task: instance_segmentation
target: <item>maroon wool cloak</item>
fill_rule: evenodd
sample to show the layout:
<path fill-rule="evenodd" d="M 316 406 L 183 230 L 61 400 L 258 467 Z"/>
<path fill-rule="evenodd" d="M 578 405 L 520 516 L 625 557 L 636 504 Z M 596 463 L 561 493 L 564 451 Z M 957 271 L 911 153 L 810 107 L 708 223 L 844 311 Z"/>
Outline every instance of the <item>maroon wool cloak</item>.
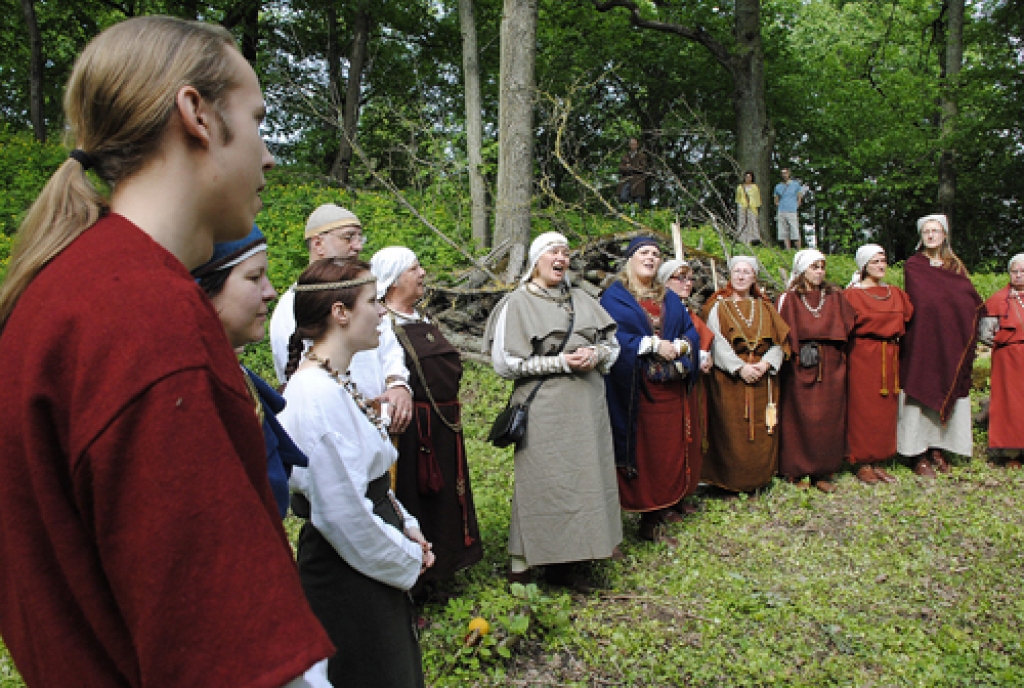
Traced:
<path fill-rule="evenodd" d="M 854 324 L 855 314 L 851 306 L 837 289 L 823 295 L 821 290 L 812 290 L 803 296 L 814 308 L 824 300 L 818 317 L 814 317 L 794 290 L 785 293 L 779 309 L 780 314 L 789 326 L 789 344 L 794 355 L 784 363 L 781 373 L 779 473 L 788 478 L 801 478 L 805 476 L 827 476 L 839 470 L 846 453 L 846 390 L 847 372 L 845 348 Z M 801 346 L 816 341 L 819 352 L 819 366 L 803 367 L 799 361 Z"/>
<path fill-rule="evenodd" d="M 901 348 L 900 367 L 901 383 L 906 394 L 939 414 L 943 424 L 947 421 L 956 400 L 969 395 L 978 321 L 984 311 L 983 302 L 968 277 L 940 267 L 932 267 L 926 254 L 917 253 L 905 262 L 905 290 L 913 304 L 914 312 Z"/>

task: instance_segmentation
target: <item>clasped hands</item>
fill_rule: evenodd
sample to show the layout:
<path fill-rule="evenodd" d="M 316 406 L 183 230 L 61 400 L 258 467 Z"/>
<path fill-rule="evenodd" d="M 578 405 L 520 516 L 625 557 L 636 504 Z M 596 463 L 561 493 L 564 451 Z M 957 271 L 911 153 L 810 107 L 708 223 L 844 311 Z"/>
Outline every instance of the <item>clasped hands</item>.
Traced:
<path fill-rule="evenodd" d="M 419 544 L 422 551 L 422 563 L 420 573 L 421 575 L 434 564 L 436 559 L 435 555 L 432 551 L 432 544 L 426 541 L 419 528 L 405 528 L 404 533 L 409 539 Z"/>
<path fill-rule="evenodd" d="M 594 369 L 599 364 L 599 356 L 596 347 L 590 346 L 577 349 L 571 353 L 565 353 L 564 358 L 566 363 L 573 372 L 587 372 Z"/>
<path fill-rule="evenodd" d="M 770 365 L 764 360 L 754 364 L 748 363 L 743 365 L 739 371 L 739 375 L 747 384 L 753 384 L 757 382 L 767 373 Z"/>

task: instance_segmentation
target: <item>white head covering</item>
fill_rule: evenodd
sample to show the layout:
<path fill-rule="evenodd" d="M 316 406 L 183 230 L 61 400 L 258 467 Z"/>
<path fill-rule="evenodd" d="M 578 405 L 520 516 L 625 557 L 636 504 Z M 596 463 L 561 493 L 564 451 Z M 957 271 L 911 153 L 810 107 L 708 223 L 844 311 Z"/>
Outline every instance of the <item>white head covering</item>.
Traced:
<path fill-rule="evenodd" d="M 656 279 L 659 282 L 663 284 L 667 283 L 667 280 L 682 267 L 688 267 L 688 262 L 676 259 L 672 259 L 662 263 L 657 272 Z"/>
<path fill-rule="evenodd" d="M 880 253 L 885 253 L 884 248 L 877 244 L 867 244 L 856 250 L 855 259 L 857 269 L 854 273 L 848 286 L 859 284 L 863 270 L 870 260 Z"/>
<path fill-rule="evenodd" d="M 1013 264 L 1017 262 L 1024 262 L 1024 253 L 1019 253 L 1010 258 L 1008 265 L 1008 273 L 1012 268 Z"/>
<path fill-rule="evenodd" d="M 563 246 L 569 248 L 568 240 L 560 233 L 552 231 L 544 233 L 535 238 L 531 244 L 529 251 L 529 264 L 521 279 L 522 284 L 528 282 L 531 278 L 534 269 L 540 256 L 548 250 L 553 247 Z M 568 270 L 565 274 L 565 279 L 568 280 Z"/>
<path fill-rule="evenodd" d="M 792 272 L 788 281 L 787 287 L 792 286 L 797 278 L 807 270 L 814 262 L 827 260 L 821 252 L 816 249 L 804 249 L 797 252 L 794 257 Z"/>
<path fill-rule="evenodd" d="M 751 267 L 756 275 L 759 270 L 759 265 L 757 259 L 752 256 L 743 256 L 737 255 L 730 258 L 727 265 L 729 273 L 731 273 L 735 265 L 740 262 L 745 262 Z"/>
<path fill-rule="evenodd" d="M 415 253 L 406 247 L 392 246 L 377 251 L 370 260 L 370 271 L 376 278 L 377 298 L 383 299 L 387 291 L 403 273 L 411 267 L 417 260 Z"/>
<path fill-rule="evenodd" d="M 950 235 L 948 219 L 944 214 L 932 214 L 921 217 L 917 221 L 917 229 L 920 237 L 924 224 L 930 221 L 938 222 L 942 227 L 948 243 L 950 240 Z M 921 247 L 923 242 L 920 238 L 915 250 L 919 250 Z"/>

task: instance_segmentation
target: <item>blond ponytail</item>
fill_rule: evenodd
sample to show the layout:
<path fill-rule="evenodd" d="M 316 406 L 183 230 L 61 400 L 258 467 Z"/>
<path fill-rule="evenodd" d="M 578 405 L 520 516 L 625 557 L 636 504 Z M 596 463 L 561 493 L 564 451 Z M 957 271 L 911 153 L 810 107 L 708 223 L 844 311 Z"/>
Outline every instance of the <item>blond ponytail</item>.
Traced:
<path fill-rule="evenodd" d="M 111 27 L 92 40 L 77 60 L 65 92 L 64 109 L 69 131 L 67 144 L 86 152 L 94 164 L 96 174 L 112 187 L 137 172 L 155 151 L 176 106 L 177 92 L 189 84 L 216 107 L 235 84 L 228 48 L 238 50 L 230 34 L 223 27 L 159 16 L 134 18 Z M 106 199 L 92 184 L 79 160 L 70 158 L 59 167 L 31 207 L 16 236 L 6 277 L 0 288 L 0 337 L 20 297 L 43 268 L 101 217 L 107 207 Z"/>

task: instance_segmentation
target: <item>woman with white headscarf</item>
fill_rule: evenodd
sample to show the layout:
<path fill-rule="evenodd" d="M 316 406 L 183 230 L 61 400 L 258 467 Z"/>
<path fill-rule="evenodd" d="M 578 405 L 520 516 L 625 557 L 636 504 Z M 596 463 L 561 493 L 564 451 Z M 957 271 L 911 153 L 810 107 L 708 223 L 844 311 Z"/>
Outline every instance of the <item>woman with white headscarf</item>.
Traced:
<path fill-rule="evenodd" d="M 952 470 L 942 450 L 970 457 L 973 449 L 973 441 L 969 393 L 971 386 L 978 322 L 984 311 L 983 302 L 970 280 L 964 265 L 950 247 L 948 219 L 943 215 L 929 215 L 919 219 L 917 225 L 922 250 L 909 258 L 904 265 L 905 289 L 916 310 L 906 333 L 900 357 L 902 384 L 897 442 L 897 452 L 914 460 L 914 472 L 919 476 L 934 477 L 936 471 L 948 473 Z"/>
<path fill-rule="evenodd" d="M 625 253 L 626 265 L 621 275 L 602 295 L 601 304 L 618 325 L 616 334 L 622 351 L 605 382 L 614 440 L 620 504 L 627 511 L 640 513 L 640 538 L 675 546 L 676 540 L 666 534 L 665 524 L 681 518 L 674 508 L 699 481 L 699 458 L 687 453 L 692 423 L 687 395 L 696 367 L 699 338 L 685 307 L 677 295 L 656 281 L 656 275 L 661 263 L 660 249 L 652 236 L 639 236 L 632 239 Z"/>
<path fill-rule="evenodd" d="M 734 256 L 728 263 L 730 282 L 705 302 L 702 314 L 708 326 L 715 334 L 712 350 L 715 367 L 708 381 L 709 421 L 708 425 L 709 449 L 705 457 L 702 475 L 704 481 L 732 492 L 751 492 L 770 483 L 778 468 L 777 406 L 780 386 L 774 379 L 790 351 L 788 340 L 789 328 L 756 284 L 758 261 L 752 256 Z"/>
<path fill-rule="evenodd" d="M 994 294 L 986 303 L 986 316 L 983 321 L 982 337 L 992 348 L 991 399 L 989 409 L 989 448 L 1004 454 L 1007 468 L 1021 468 L 1024 449 L 1024 416 L 1020 413 L 1021 391 L 1021 380 L 1024 375 L 1024 252 L 1011 257 L 1008 266 L 1010 281 L 1008 285 Z"/>
<path fill-rule="evenodd" d="M 779 297 L 779 313 L 790 329 L 788 340 L 793 355 L 784 365 L 781 377 L 780 426 L 780 474 L 800 487 L 809 485 L 802 480 L 807 476 L 819 490 L 829 493 L 836 489 L 831 476 L 841 468 L 846 454 L 846 401 L 847 371 L 845 348 L 854 323 L 854 312 L 837 287 L 825 281 L 826 257 L 814 248 L 796 252 L 787 291 Z"/>
<path fill-rule="evenodd" d="M 412 421 L 397 438 L 398 456 L 395 479 L 395 493 L 400 502 L 418 519 L 425 538 L 432 543 L 437 563 L 418 578 L 414 596 L 426 592 L 420 584 L 444 580 L 479 561 L 483 554 L 471 487 L 462 428 L 459 389 L 463 371 L 460 354 L 428 317 L 416 308 L 425 292 L 425 272 L 414 253 L 406 247 L 386 247 L 371 258 L 371 271 L 377 279 L 377 294 L 387 309 L 381 329 L 392 329 L 403 349 L 414 400 Z"/>
<path fill-rule="evenodd" d="M 847 440 L 848 460 L 856 469 L 856 476 L 861 482 L 871 485 L 898 481 L 879 464 L 896 454 L 900 383 L 899 367 L 901 339 L 914 312 L 910 299 L 903 290 L 885 282 L 887 263 L 885 250 L 877 244 L 868 244 L 857 249 L 855 258 L 858 269 L 842 297 L 853 307 L 855 320 L 848 351 L 847 378 Z"/>
<path fill-rule="evenodd" d="M 619 355 L 614 322 L 592 297 L 568 284 L 569 250 L 567 239 L 555 231 L 539 235 L 530 246 L 529 267 L 518 288 L 497 304 L 488 322 L 485 339 L 496 373 L 515 382 L 510 404 L 525 402 L 532 394 L 524 438 L 516 445 L 514 460 L 515 475 L 508 551 L 510 556 L 509 581 L 527 583 L 532 579 L 531 568 L 545 565 L 547 582 L 567 586 L 580 582 L 574 563 L 609 558 L 615 554 L 622 535 L 610 428 L 602 378 Z"/>

